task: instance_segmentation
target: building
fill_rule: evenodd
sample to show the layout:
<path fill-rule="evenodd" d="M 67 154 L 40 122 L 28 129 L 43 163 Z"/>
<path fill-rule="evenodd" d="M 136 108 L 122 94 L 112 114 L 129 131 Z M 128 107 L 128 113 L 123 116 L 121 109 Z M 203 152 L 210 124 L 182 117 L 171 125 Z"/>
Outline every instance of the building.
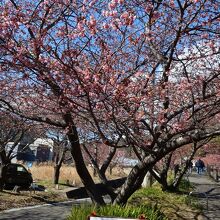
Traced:
<path fill-rule="evenodd" d="M 15 156 L 12 160 L 13 163 L 15 163 L 22 160 L 23 161 L 42 162 L 51 161 L 53 158 L 54 143 L 52 139 L 46 138 L 38 138 L 31 143 L 32 144 L 23 143 L 19 143 L 15 148 L 13 153 Z M 8 145 L 9 149 L 13 144 L 13 142 L 9 142 Z"/>

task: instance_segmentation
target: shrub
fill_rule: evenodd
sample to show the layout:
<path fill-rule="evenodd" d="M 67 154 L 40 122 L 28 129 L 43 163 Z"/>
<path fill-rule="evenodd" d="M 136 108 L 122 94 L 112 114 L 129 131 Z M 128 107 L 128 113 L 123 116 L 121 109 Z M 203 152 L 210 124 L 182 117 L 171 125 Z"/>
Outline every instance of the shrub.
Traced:
<path fill-rule="evenodd" d="M 189 192 L 195 188 L 190 182 L 190 181 L 186 179 L 182 179 L 179 186 L 179 190 L 183 192 Z"/>
<path fill-rule="evenodd" d="M 68 218 L 68 220 L 86 220 L 88 216 L 92 213 L 98 216 L 120 217 L 124 217 L 137 218 L 141 215 L 145 216 L 147 220 L 167 220 L 167 219 L 161 211 L 155 206 L 153 207 L 149 205 L 134 206 L 130 205 L 123 206 L 115 205 L 110 205 L 97 207 L 89 205 L 82 205 L 78 206 L 73 206 L 71 214 Z"/>

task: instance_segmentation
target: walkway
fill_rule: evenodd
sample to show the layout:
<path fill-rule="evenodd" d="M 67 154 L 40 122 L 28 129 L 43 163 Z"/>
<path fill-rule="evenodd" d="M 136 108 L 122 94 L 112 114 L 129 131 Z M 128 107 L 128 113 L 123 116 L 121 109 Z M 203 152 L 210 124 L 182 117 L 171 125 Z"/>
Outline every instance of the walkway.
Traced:
<path fill-rule="evenodd" d="M 66 220 L 67 216 L 69 216 L 73 205 L 77 205 L 81 203 L 90 202 L 91 202 L 90 199 L 83 199 L 81 200 L 75 200 L 64 202 L 52 204 L 39 205 L 30 207 L 21 208 L 8 210 L 1 212 L 0 213 L 0 220 L 58 220 L 56 219 L 62 220 Z"/>
<path fill-rule="evenodd" d="M 199 200 L 200 204 L 204 207 L 203 212 L 203 217 L 201 217 L 198 219 L 205 220 L 220 220 L 220 183 L 217 183 L 205 174 L 201 175 L 194 173 L 189 176 L 189 181 L 195 185 L 195 192 L 204 193 L 202 192 L 210 192 L 208 193 L 207 193 L 208 199 L 208 208 L 207 205 L 207 200 L 205 197 L 205 195 L 201 196 L 203 198 L 199 198 Z"/>

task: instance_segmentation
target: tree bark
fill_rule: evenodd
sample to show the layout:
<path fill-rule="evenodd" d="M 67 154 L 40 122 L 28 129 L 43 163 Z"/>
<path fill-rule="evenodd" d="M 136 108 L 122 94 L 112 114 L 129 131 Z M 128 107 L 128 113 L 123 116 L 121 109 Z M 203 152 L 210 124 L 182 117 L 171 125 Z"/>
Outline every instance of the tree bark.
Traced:
<path fill-rule="evenodd" d="M 54 179 L 53 183 L 56 184 L 60 183 L 59 182 L 60 171 L 61 165 L 55 165 L 54 168 L 54 178 L 52 179 Z"/>
<path fill-rule="evenodd" d="M 150 155 L 133 167 L 130 173 L 125 182 L 121 188 L 120 192 L 114 201 L 114 204 L 125 205 L 130 196 L 139 188 L 140 188 L 144 178 L 147 172 L 155 165 L 159 158 L 160 159 L 161 159 L 161 155 L 158 155 L 158 157 L 153 157 Z"/>
<path fill-rule="evenodd" d="M 116 148 L 110 148 L 109 154 L 108 155 L 106 159 L 102 165 L 100 170 L 102 174 L 106 174 L 105 173 L 108 167 L 110 167 L 110 175 L 112 170 L 111 167 L 112 167 L 111 164 L 110 164 L 116 152 Z"/>
<path fill-rule="evenodd" d="M 66 148 L 65 147 L 63 148 L 61 154 L 60 152 L 56 154 L 55 160 L 54 171 L 54 184 L 58 184 L 59 183 L 60 169 L 64 160 L 64 157 L 66 152 Z"/>
<path fill-rule="evenodd" d="M 71 114 L 66 113 L 68 114 L 64 115 L 64 120 L 67 122 L 68 126 L 68 130 L 67 135 L 69 140 L 71 144 L 71 154 L 75 162 L 76 169 L 78 174 L 80 177 L 82 182 L 86 189 L 88 194 L 94 203 L 98 205 L 104 205 L 105 203 L 101 195 L 97 192 L 94 181 L 93 180 L 84 162 L 83 155 L 82 157 L 82 152 L 80 146 L 78 134 L 77 130 L 72 120 Z"/>
<path fill-rule="evenodd" d="M 5 150 L 1 150 L 3 151 L 0 151 L 0 157 L 3 165 L 6 165 L 11 163 L 11 159 L 7 156 Z"/>
<path fill-rule="evenodd" d="M 73 136 L 76 136 L 76 129 L 73 125 L 73 129 L 74 133 L 69 133 L 68 136 L 71 143 L 71 153 L 73 158 L 75 162 L 77 172 L 79 175 L 87 191 L 93 202 L 99 205 L 104 205 L 105 203 L 103 199 L 96 190 L 94 181 L 89 173 L 87 168 L 84 162 L 78 139 L 78 137 L 76 141 L 76 138 Z"/>

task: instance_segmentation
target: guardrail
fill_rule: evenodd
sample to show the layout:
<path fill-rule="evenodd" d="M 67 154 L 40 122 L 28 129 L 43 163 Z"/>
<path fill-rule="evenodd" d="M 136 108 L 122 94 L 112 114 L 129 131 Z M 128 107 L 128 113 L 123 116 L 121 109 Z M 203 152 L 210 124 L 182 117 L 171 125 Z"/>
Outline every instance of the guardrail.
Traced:
<path fill-rule="evenodd" d="M 216 181 L 218 181 L 216 182 L 220 181 L 220 167 L 219 167 L 212 165 L 207 165 L 207 171 L 208 175 Z"/>

